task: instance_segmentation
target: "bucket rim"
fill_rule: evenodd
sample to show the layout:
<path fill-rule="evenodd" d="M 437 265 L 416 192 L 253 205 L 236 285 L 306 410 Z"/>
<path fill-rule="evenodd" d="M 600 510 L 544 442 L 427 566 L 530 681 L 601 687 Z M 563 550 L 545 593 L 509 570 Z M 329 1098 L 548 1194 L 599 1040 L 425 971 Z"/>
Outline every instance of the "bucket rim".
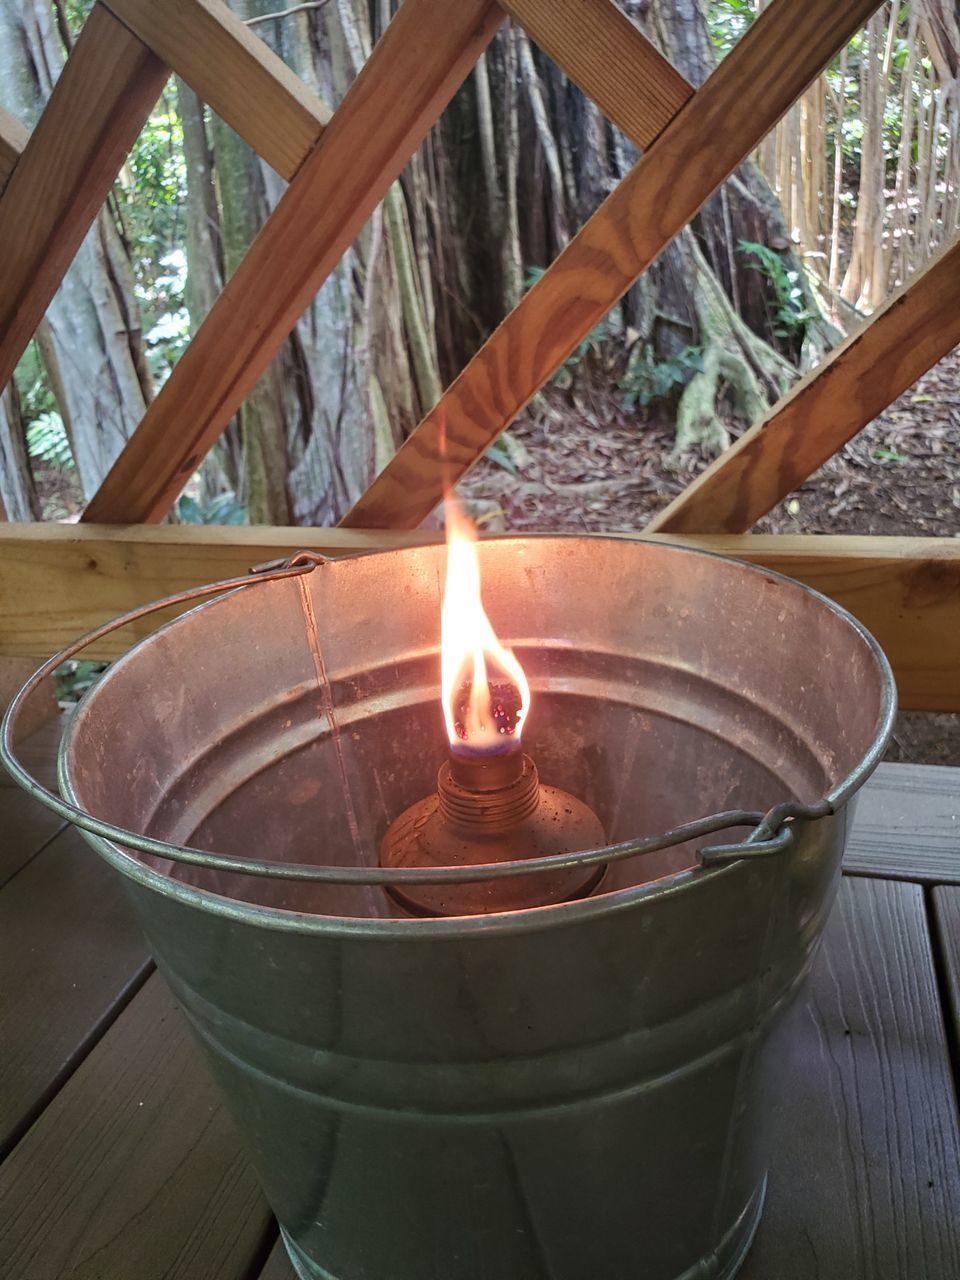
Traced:
<path fill-rule="evenodd" d="M 353 917 L 304 913 L 248 902 L 186 884 L 152 867 L 94 831 L 81 832 L 95 850 L 129 878 L 154 891 L 200 909 L 259 926 L 299 932 L 402 937 L 459 936 L 465 932 L 493 933 L 528 929 L 537 921 L 541 927 L 619 910 L 651 897 L 683 890 L 706 877 L 723 874 L 752 859 L 734 855 L 742 846 L 719 846 L 717 853 L 727 852 L 726 865 L 696 865 L 654 880 L 571 902 L 475 916 L 425 917 Z M 634 545 L 645 550 L 719 560 L 811 596 L 859 636 L 875 662 L 880 679 L 881 703 L 872 742 L 850 771 L 807 816 L 815 820 L 832 813 L 857 792 L 879 763 L 891 732 L 896 712 L 896 687 L 889 661 L 873 635 L 854 615 L 821 592 L 782 573 L 724 553 L 666 539 L 643 539 L 618 534 L 498 534 L 481 539 L 483 543 L 527 543 L 534 540 L 562 543 L 593 541 Z M 204 593 L 217 595 L 167 623 L 136 643 L 111 666 L 121 667 L 164 632 L 183 624 L 199 608 L 205 609 L 259 581 L 303 575 L 324 561 L 313 555 L 309 569 L 294 569 L 295 557 L 273 571 L 209 586 Z M 58 780 L 62 795 L 73 805 L 80 807 L 69 769 L 69 748 L 87 702 L 95 698 L 96 686 L 85 695 L 64 732 L 58 759 Z M 330 564 L 376 557 L 402 556 L 443 542 L 440 538 L 413 546 L 366 550 L 329 560 Z M 4 720 L 3 759 L 23 786 L 22 768 L 9 749 L 8 721 L 18 702 L 15 698 Z M 295 877 L 278 875 L 288 883 Z M 50 806 L 41 793 L 36 798 Z"/>

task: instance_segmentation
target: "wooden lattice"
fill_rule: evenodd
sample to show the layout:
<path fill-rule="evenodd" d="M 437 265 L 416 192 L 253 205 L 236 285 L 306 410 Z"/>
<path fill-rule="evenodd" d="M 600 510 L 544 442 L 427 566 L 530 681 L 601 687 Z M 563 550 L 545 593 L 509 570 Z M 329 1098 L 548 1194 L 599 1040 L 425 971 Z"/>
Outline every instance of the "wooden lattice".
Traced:
<path fill-rule="evenodd" d="M 0 111 L 0 387 L 6 384 L 172 69 L 290 183 L 289 187 L 86 510 L 84 523 L 125 524 L 161 521 L 364 223 L 509 14 L 642 150 L 642 157 L 456 379 L 342 523 L 352 529 L 414 529 L 441 499 L 445 476 L 461 477 L 478 458 L 878 6 L 878 0 L 773 0 L 704 85 L 696 92 L 610 0 L 405 0 L 338 109 L 333 113 L 219 0 L 98 0 L 32 135 Z M 703 533 L 746 530 L 960 340 L 960 245 L 953 245 L 653 521 L 655 530 Z M 930 539 L 929 551 L 909 560 L 936 606 L 934 658 L 926 658 L 914 705 L 960 705 L 960 680 L 947 652 L 960 624 L 957 557 Z M 913 579 L 897 586 L 895 617 L 907 613 Z M 0 578 L 0 628 L 10 583 Z M 0 652 L 24 651 L 5 639 L 0 629 Z M 440 423 L 445 425 L 447 456 L 440 457 Z"/>

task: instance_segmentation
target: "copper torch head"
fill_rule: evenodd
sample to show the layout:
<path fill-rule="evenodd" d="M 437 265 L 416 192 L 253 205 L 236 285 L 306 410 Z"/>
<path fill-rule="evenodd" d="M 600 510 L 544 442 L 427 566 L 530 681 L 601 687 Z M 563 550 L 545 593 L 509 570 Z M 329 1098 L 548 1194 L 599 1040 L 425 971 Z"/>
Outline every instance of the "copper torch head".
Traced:
<path fill-rule="evenodd" d="M 604 846 L 605 836 L 601 822 L 587 806 L 567 792 L 540 783 L 535 763 L 517 747 L 497 754 L 453 753 L 439 770 L 437 792 L 410 807 L 391 824 L 381 844 L 380 861 L 383 867 L 466 866 L 577 852 Z M 598 885 L 605 867 L 593 866 L 448 885 L 411 885 L 389 891 L 406 910 L 417 915 L 454 916 L 491 913 L 547 905 L 585 896 Z"/>

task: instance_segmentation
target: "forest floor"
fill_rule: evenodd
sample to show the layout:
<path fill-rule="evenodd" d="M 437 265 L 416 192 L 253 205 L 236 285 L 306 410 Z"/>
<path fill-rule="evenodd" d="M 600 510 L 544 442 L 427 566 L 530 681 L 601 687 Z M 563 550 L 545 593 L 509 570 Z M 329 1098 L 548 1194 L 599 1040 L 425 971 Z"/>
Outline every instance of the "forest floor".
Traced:
<path fill-rule="evenodd" d="M 510 430 L 510 470 L 485 457 L 458 488 L 484 531 L 636 532 L 707 464 L 707 458 L 685 457 L 678 466 L 671 462 L 673 423 L 654 420 L 638 426 L 636 414 L 610 393 L 561 393 L 551 388 Z M 848 444 L 794 494 L 756 525 L 755 532 L 884 535 L 960 536 L 960 348 L 947 357 Z M 960 715 L 900 713 L 887 759 L 960 765 Z"/>

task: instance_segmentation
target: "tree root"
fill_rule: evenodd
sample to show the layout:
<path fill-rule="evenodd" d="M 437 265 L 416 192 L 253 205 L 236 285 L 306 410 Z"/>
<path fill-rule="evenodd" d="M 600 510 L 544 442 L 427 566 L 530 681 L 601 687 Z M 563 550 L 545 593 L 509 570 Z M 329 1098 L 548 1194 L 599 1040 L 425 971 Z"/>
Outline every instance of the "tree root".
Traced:
<path fill-rule="evenodd" d="M 698 372 L 684 390 L 678 404 L 675 441 L 673 453 L 675 458 L 696 448 L 710 454 L 719 454 L 730 446 L 730 435 L 719 416 L 717 407 L 721 394 L 725 391 L 745 420 L 754 422 L 767 410 L 768 404 L 761 391 L 755 375 L 748 362 L 718 341 L 711 341 L 704 351 L 702 371 Z"/>
<path fill-rule="evenodd" d="M 693 292 L 703 350 L 703 369 L 695 374 L 682 393 L 678 405 L 673 459 L 695 448 L 717 454 L 729 446 L 730 436 L 719 415 L 719 399 L 724 395 L 737 416 L 748 426 L 759 419 L 796 379 L 799 371 L 752 331 L 737 314 L 702 253 L 692 233 L 683 232 L 683 246 L 694 280 Z"/>

